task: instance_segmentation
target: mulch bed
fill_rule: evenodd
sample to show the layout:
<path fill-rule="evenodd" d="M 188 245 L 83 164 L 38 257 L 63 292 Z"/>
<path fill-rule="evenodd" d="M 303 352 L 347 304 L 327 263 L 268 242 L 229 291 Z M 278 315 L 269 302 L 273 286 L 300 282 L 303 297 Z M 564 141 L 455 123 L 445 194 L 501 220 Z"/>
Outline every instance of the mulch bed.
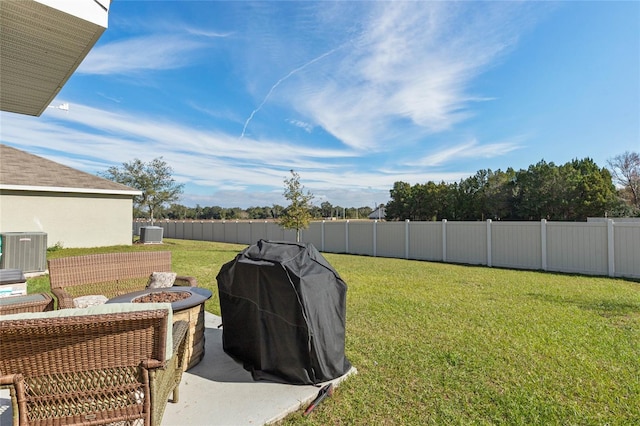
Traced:
<path fill-rule="evenodd" d="M 132 300 L 132 302 L 137 303 L 163 303 L 167 302 L 170 303 L 185 299 L 191 296 L 191 294 L 187 292 L 168 292 L 164 291 L 162 292 L 158 292 L 150 293 L 146 295 L 140 296 Z"/>

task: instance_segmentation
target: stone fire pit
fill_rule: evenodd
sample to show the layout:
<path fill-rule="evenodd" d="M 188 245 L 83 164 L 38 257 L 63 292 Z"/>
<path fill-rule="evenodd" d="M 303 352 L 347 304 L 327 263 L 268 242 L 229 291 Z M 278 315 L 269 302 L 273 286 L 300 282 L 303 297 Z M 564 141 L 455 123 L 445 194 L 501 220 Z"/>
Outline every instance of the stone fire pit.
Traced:
<path fill-rule="evenodd" d="M 204 333 L 204 304 L 212 295 L 212 291 L 202 288 L 177 286 L 167 288 L 147 289 L 122 295 L 109 300 L 107 303 L 149 303 L 166 302 L 171 303 L 173 311 L 173 322 L 183 320 L 189 322 L 189 329 L 186 353 L 187 361 L 186 370 L 198 364 L 202 359 L 204 355 L 205 340 Z"/>

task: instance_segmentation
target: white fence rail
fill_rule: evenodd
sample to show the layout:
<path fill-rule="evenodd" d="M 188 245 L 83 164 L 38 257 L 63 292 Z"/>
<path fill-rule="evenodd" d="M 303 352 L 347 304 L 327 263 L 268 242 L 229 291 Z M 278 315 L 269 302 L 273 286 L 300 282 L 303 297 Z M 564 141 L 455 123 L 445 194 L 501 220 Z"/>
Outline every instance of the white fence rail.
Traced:
<path fill-rule="evenodd" d="M 519 269 L 537 270 L 617 277 L 640 278 L 640 223 L 606 221 L 573 223 L 565 222 L 492 222 L 449 222 L 444 220 L 440 222 L 321 221 L 311 223 L 308 229 L 301 231 L 301 240 L 312 244 L 321 251 L 328 252 L 482 265 Z M 154 224 L 163 227 L 163 235 L 168 238 L 200 240 L 245 244 L 249 245 L 261 239 L 295 241 L 295 231 L 285 230 L 276 223 L 263 221 L 161 221 Z M 138 236 L 140 227 L 150 225 L 144 222 L 134 222 L 134 231 Z"/>

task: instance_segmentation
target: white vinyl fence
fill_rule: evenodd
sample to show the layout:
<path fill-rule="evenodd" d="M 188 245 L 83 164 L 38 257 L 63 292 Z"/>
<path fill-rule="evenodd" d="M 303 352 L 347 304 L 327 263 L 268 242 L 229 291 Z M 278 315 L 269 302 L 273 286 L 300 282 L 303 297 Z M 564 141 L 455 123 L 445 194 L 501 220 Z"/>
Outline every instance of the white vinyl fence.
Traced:
<path fill-rule="evenodd" d="M 308 229 L 301 231 L 301 241 L 311 243 L 322 252 L 341 253 L 481 265 L 519 269 L 537 270 L 617 277 L 640 278 L 640 223 L 619 222 L 609 221 L 571 223 L 567 222 L 497 222 L 489 220 L 485 222 L 424 222 L 332 221 L 312 222 Z M 261 239 L 285 241 L 295 241 L 295 231 L 282 229 L 277 223 L 264 221 L 159 221 L 154 224 L 163 228 L 163 237 L 245 244 L 250 245 Z M 140 227 L 150 225 L 145 222 L 134 222 L 134 233 L 138 236 Z"/>

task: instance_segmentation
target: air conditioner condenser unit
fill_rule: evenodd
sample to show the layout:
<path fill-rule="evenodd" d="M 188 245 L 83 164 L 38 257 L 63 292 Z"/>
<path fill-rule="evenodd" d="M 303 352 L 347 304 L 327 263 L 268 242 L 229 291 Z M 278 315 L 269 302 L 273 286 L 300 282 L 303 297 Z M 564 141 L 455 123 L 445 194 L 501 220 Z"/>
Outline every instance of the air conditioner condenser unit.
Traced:
<path fill-rule="evenodd" d="M 42 232 L 7 232 L 0 234 L 1 242 L 0 269 L 18 269 L 24 272 L 42 272 L 46 270 L 47 266 L 46 262 L 47 246 L 47 234 Z"/>
<path fill-rule="evenodd" d="M 158 244 L 162 243 L 163 235 L 163 228 L 156 226 L 146 226 L 140 228 L 140 242 L 147 244 Z"/>

